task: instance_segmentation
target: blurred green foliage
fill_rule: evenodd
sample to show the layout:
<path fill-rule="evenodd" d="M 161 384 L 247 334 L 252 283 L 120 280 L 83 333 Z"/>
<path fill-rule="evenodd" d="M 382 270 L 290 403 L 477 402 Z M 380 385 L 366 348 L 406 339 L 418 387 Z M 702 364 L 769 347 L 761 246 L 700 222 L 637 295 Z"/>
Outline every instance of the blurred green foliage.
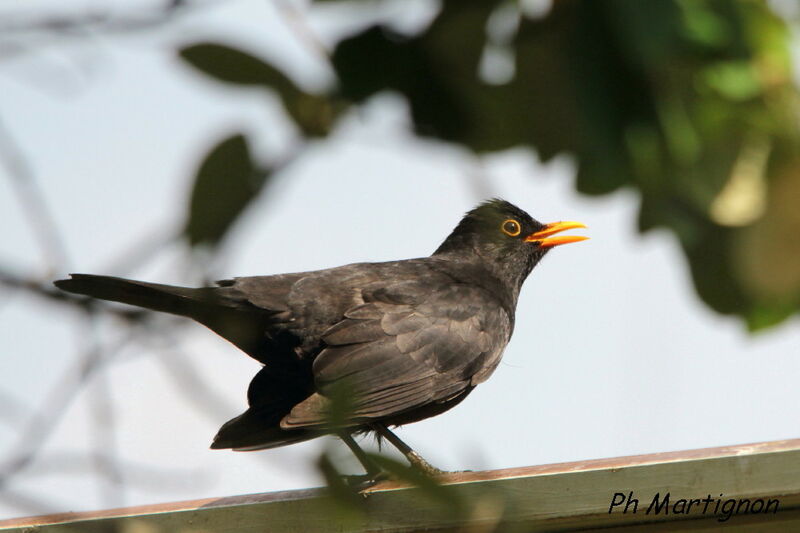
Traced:
<path fill-rule="evenodd" d="M 279 96 L 288 115 L 304 135 L 311 137 L 324 137 L 329 133 L 341 105 L 330 95 L 315 95 L 303 91 L 283 73 L 268 63 L 245 52 L 221 44 L 209 43 L 199 43 L 180 50 L 180 57 L 199 70 L 220 81 L 238 85 L 247 85 L 258 86 L 275 92 Z"/>
<path fill-rule="evenodd" d="M 184 231 L 191 244 L 212 244 L 219 241 L 249 203 L 260 191 L 269 173 L 266 169 L 258 169 L 252 159 L 246 138 L 241 134 L 235 134 L 221 142 L 211 150 L 198 169 L 189 204 L 189 214 Z"/>
<path fill-rule="evenodd" d="M 384 91 L 395 91 L 408 101 L 416 134 L 458 144 L 480 154 L 521 146 L 533 148 L 544 161 L 562 153 L 572 154 L 578 163 L 577 190 L 590 195 L 607 194 L 625 187 L 634 189 L 642 198 L 638 224 L 641 231 L 663 226 L 676 234 L 688 261 L 698 295 L 717 312 L 739 315 L 752 331 L 777 324 L 800 310 L 800 137 L 798 127 L 798 92 L 792 79 L 788 23 L 776 15 L 764 1 L 749 0 L 556 0 L 546 14 L 528 15 L 521 3 L 496 0 L 444 0 L 432 23 L 411 36 L 382 25 L 369 26 L 337 43 L 331 57 L 339 85 L 328 94 L 308 94 L 265 60 L 222 44 L 203 43 L 180 50 L 181 57 L 199 70 L 225 83 L 262 86 L 277 93 L 302 136 L 323 139 L 343 113 Z M 199 199 L 198 189 L 208 187 L 212 157 L 219 158 L 222 144 L 201 168 L 186 231 L 191 243 L 216 242 L 259 187 L 252 187 L 220 206 Z M 244 150 L 229 151 L 227 163 L 214 166 L 221 172 L 250 165 Z M 490 75 L 491 51 L 510 59 L 508 76 Z"/>

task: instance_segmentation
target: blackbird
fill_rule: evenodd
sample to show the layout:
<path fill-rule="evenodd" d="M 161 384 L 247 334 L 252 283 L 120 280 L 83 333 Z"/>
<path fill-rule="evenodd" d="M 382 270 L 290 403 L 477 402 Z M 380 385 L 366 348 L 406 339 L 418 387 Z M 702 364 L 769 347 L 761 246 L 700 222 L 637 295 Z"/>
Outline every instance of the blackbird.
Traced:
<path fill-rule="evenodd" d="M 445 412 L 462 401 L 478 385 L 493 373 L 514 330 L 515 309 L 522 284 L 536 264 L 553 247 L 586 239 L 580 236 L 552 236 L 564 230 L 586 227 L 578 222 L 541 223 L 507 201 L 496 199 L 485 202 L 469 212 L 430 257 L 377 263 L 358 263 L 319 271 L 236 278 L 220 281 L 213 287 L 189 288 L 80 273 L 54 283 L 69 292 L 194 318 L 263 364 L 248 388 L 248 409 L 222 426 L 210 447 L 255 450 L 284 446 L 334 432 L 347 444 L 371 477 L 380 471 L 357 444 L 352 435 L 373 431 L 396 446 L 415 467 L 427 472 L 439 472 L 387 428 L 417 421 Z M 348 408 L 346 417 L 332 424 L 331 408 L 338 390 L 345 392 Z"/>

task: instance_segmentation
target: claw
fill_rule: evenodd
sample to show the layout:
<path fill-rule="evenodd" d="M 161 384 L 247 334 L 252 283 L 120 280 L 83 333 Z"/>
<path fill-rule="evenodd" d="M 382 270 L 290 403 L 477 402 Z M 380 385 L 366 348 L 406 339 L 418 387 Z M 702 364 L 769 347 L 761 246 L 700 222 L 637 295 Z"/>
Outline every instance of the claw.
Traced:
<path fill-rule="evenodd" d="M 390 479 L 391 477 L 389 473 L 381 470 L 380 472 L 369 474 L 343 476 L 343 481 L 350 487 L 358 492 L 361 492 L 376 485 L 382 481 Z"/>
<path fill-rule="evenodd" d="M 428 476 L 435 476 L 449 473 L 437 468 L 429 463 L 416 452 L 412 451 L 405 455 L 412 466 Z"/>

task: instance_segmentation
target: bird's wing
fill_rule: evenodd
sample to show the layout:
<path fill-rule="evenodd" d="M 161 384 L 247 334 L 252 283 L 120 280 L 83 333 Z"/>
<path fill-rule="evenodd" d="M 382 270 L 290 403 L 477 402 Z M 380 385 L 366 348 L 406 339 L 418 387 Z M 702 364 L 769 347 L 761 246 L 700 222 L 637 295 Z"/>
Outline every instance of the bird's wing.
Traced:
<path fill-rule="evenodd" d="M 362 303 L 347 310 L 343 319 L 328 329 L 322 336 L 325 347 L 314 361 L 313 370 L 317 393 L 295 407 L 282 421 L 283 427 L 298 427 L 325 424 L 330 398 L 339 390 L 347 395 L 350 419 L 359 421 L 381 418 L 405 412 L 424 405 L 448 400 L 485 378 L 495 367 L 511 333 L 511 319 L 499 303 L 486 291 L 476 286 L 451 282 L 446 284 L 417 279 L 413 280 L 373 283 L 361 289 Z"/>

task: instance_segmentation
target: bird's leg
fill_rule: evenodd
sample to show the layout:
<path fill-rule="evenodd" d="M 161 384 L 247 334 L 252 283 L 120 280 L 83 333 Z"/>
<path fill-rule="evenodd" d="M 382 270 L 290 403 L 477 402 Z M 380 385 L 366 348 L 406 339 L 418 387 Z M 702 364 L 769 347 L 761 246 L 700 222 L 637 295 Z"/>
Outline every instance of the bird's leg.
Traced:
<path fill-rule="evenodd" d="M 437 475 L 446 473 L 427 462 L 424 458 L 411 448 L 392 432 L 385 424 L 379 423 L 375 423 L 371 425 L 381 436 L 385 438 L 401 452 L 414 467 L 426 474 L 431 475 Z"/>
<path fill-rule="evenodd" d="M 346 444 L 366 471 L 366 476 L 347 476 L 357 485 L 361 484 L 369 486 L 385 478 L 387 474 L 379 468 L 367 455 L 355 441 L 350 433 L 346 431 L 339 431 L 337 434 L 342 441 Z"/>

